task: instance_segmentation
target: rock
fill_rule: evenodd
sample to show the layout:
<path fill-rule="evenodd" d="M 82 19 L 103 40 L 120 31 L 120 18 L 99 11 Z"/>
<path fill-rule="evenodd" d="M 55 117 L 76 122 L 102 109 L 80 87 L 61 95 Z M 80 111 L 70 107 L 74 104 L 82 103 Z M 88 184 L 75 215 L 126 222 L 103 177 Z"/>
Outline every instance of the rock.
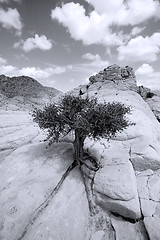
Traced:
<path fill-rule="evenodd" d="M 145 217 L 144 219 L 144 223 L 149 236 L 149 239 L 154 240 L 159 240 L 160 238 L 160 227 L 159 229 L 160 218 L 156 217 Z"/>
<path fill-rule="evenodd" d="M 149 176 L 148 185 L 150 199 L 152 199 L 154 201 L 158 201 L 156 202 L 160 201 L 160 176 L 159 176 L 155 174 L 153 175 L 150 177 Z"/>
<path fill-rule="evenodd" d="M 160 96 L 156 95 L 155 95 L 151 98 L 146 98 L 145 100 L 148 104 L 158 120 L 160 120 Z"/>
<path fill-rule="evenodd" d="M 149 217 L 160 217 L 159 213 L 159 209 L 160 203 L 159 205 L 160 195 L 160 181 L 159 170 L 152 173 L 153 174 L 146 175 L 145 176 L 146 170 L 144 174 L 143 172 L 137 176 L 137 184 L 139 197 L 141 206 L 141 210 L 144 217 L 148 219 L 147 222 L 148 220 L 153 218 L 147 218 Z"/>
<path fill-rule="evenodd" d="M 97 204 L 102 207 L 105 211 L 108 211 L 123 217 L 136 220 L 141 218 L 141 214 L 140 209 L 138 196 L 135 198 L 128 201 L 116 200 L 110 198 L 105 195 L 99 193 L 97 194 L 96 195 L 96 199 L 95 199 Z"/>
<path fill-rule="evenodd" d="M 0 190 L 1 193 L 0 202 L 1 209 L 0 214 L 0 224 L 1 228 L 0 235 L 0 239 L 11 240 L 9 239 L 16 240 L 23 230 L 35 209 L 47 198 L 73 160 L 72 144 L 64 144 L 54 145 L 50 148 L 46 148 L 46 143 L 39 143 L 22 147 L 10 154 L 2 163 L 0 167 L 0 177 L 1 175 Z M 87 230 L 89 209 L 88 211 L 88 204 L 85 193 L 84 185 L 82 181 L 79 172 L 75 169 L 66 180 L 57 194 L 52 200 L 49 205 L 40 215 L 32 227 L 31 225 L 24 239 L 33 239 L 57 239 L 55 240 L 66 239 L 70 240 L 79 239 L 84 240 L 84 237 Z"/>
<path fill-rule="evenodd" d="M 27 76 L 11 77 L 13 78 L 7 77 L 4 75 L 0 75 L 0 97 L 3 101 L 0 105 L 0 109 L 7 110 L 26 110 L 26 109 L 30 110 L 34 108 L 35 107 L 39 107 L 43 106 L 48 103 L 53 102 L 53 99 L 61 93 L 60 91 L 54 88 L 42 86 L 39 82 L 34 79 Z"/>
<path fill-rule="evenodd" d="M 112 224 L 115 232 L 116 238 L 116 240 L 147 240 L 148 238 L 145 228 L 143 224 L 143 221 L 141 221 L 134 223 L 129 222 L 125 221 L 121 218 L 120 217 L 116 217 L 112 216 L 111 219 Z"/>
<path fill-rule="evenodd" d="M 132 67 L 126 66 L 125 67 L 121 69 L 121 74 L 122 78 L 129 78 L 130 77 L 135 78 L 135 72 L 134 72 Z"/>
<path fill-rule="evenodd" d="M 144 217 L 152 217 L 154 215 L 155 211 L 156 211 L 157 203 L 151 200 L 140 198 L 141 205 L 141 209 Z"/>
<path fill-rule="evenodd" d="M 143 199 L 149 200 L 149 196 L 148 181 L 148 176 L 144 176 L 140 177 L 142 176 L 137 176 L 137 184 L 139 197 Z"/>
<path fill-rule="evenodd" d="M 94 189 L 95 191 L 104 195 L 112 199 L 117 200 L 128 201 L 133 199 L 137 197 L 137 188 L 136 179 L 132 165 L 129 161 L 125 164 L 117 164 L 109 165 L 104 167 L 98 171 L 96 173 L 94 180 Z"/>
<path fill-rule="evenodd" d="M 90 77 L 89 80 L 91 84 L 93 84 L 97 82 L 103 82 L 109 84 L 113 84 L 111 85 L 115 86 L 117 85 L 123 89 L 126 88 L 137 91 L 137 89 L 138 89 L 136 85 L 135 74 L 132 67 L 127 66 L 123 68 L 122 68 L 115 64 L 110 66 L 109 66 L 102 71 L 95 75 Z"/>
<path fill-rule="evenodd" d="M 98 231 L 96 232 L 92 235 L 90 240 L 103 240 L 104 238 L 105 232 L 103 231 Z"/>
<path fill-rule="evenodd" d="M 0 154 L 1 158 L 0 161 L 4 161 L 2 160 L 10 153 L 18 147 L 19 147 L 32 142 L 37 138 L 37 140 L 40 133 L 40 131 L 37 125 L 33 123 L 33 121 L 31 117 L 28 112 L 22 111 L 2 111 L 1 109 L 0 115 L 1 119 L 0 140 Z M 42 141 L 45 137 L 41 135 L 41 139 Z"/>

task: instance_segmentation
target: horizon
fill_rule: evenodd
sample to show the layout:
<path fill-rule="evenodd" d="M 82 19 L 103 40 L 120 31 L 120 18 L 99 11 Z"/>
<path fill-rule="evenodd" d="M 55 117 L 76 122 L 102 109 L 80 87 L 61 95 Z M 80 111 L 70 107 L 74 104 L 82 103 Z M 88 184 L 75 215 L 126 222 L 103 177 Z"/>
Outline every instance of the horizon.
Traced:
<path fill-rule="evenodd" d="M 63 92 L 65 92 L 79 86 L 87 83 L 90 76 L 102 70 L 109 65 L 116 64 L 122 67 L 127 65 L 132 66 L 136 74 L 137 84 L 148 87 L 152 90 L 160 90 L 160 71 L 159 67 L 160 53 L 160 2 L 157 0 L 130 0 L 126 1 L 120 0 L 116 1 L 110 0 L 107 1 L 103 0 L 96 2 L 96 0 L 75 0 L 71 1 L 65 0 L 38 0 L 0 0 L 0 28 L 1 34 L 0 57 L 0 75 L 5 75 L 10 77 L 25 76 L 32 77 L 44 86 L 53 87 Z"/>

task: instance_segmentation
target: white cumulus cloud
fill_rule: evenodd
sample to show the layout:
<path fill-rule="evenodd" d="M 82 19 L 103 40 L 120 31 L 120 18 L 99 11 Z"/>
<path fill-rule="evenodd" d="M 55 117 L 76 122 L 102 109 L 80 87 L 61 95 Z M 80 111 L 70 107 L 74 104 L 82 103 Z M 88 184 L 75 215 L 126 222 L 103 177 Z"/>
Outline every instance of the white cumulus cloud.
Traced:
<path fill-rule="evenodd" d="M 152 73 L 153 73 L 154 69 L 153 71 L 153 67 L 148 64 L 143 64 L 143 65 L 139 67 L 136 71 L 136 74 L 139 75 L 146 75 Z"/>
<path fill-rule="evenodd" d="M 12 9 L 13 8 L 8 8 L 8 10 L 3 10 L 5 9 L 0 8 L 0 23 L 1 23 L 3 28 L 10 29 L 15 29 L 18 35 L 19 34 L 20 36 L 23 25 L 21 21 L 21 18 L 19 13 L 17 9 L 16 8 Z"/>
<path fill-rule="evenodd" d="M 142 85 L 147 87 L 153 90 L 160 90 L 160 72 L 158 72 L 154 71 L 153 67 L 150 65 L 146 63 L 144 64 L 142 64 L 136 71 L 136 75 L 137 83 L 138 85 Z"/>
<path fill-rule="evenodd" d="M 154 0 L 131 0 L 127 1 L 121 0 L 93 0 L 84 0 L 86 1 L 92 5 L 97 12 L 98 13 L 102 15 L 102 14 L 106 14 L 108 17 L 110 24 L 125 25 L 135 25 L 140 23 L 153 17 L 158 17 L 160 18 L 159 12 L 160 8 L 159 2 Z"/>
<path fill-rule="evenodd" d="M 40 35 L 36 34 L 34 38 L 29 38 L 24 41 L 25 40 L 20 40 L 20 41 L 15 43 L 14 46 L 16 48 L 20 47 L 26 52 L 28 52 L 34 49 L 49 50 L 52 48 L 52 44 L 50 39 L 49 41 L 45 35 L 38 36 Z"/>
<path fill-rule="evenodd" d="M 127 45 L 121 46 L 117 48 L 119 56 L 118 54 L 118 56 L 120 61 L 127 60 L 137 62 L 137 61 L 152 62 L 157 60 L 158 55 L 160 52 L 160 33 L 154 33 L 153 35 L 144 37 L 143 36 L 139 36 L 130 40 Z"/>
<path fill-rule="evenodd" d="M 71 2 L 62 5 L 62 7 L 57 7 L 51 11 L 51 16 L 52 20 L 56 20 L 55 19 L 65 27 L 66 27 L 70 34 L 73 39 L 77 40 L 81 40 L 85 45 L 96 44 L 102 44 L 106 46 L 121 45 L 125 41 L 126 37 L 122 32 L 118 31 L 114 34 L 111 29 L 112 25 L 123 26 L 136 26 L 132 31 L 132 36 L 140 33 L 143 29 L 137 26 L 139 24 L 151 18 L 160 18 L 159 11 L 160 13 L 160 5 L 158 0 L 131 0 L 127 1 L 121 0 L 84 0 L 93 6 L 93 10 L 87 15 L 84 7 L 78 3 Z"/>
<path fill-rule="evenodd" d="M 57 20 L 65 27 L 67 28 L 71 35 L 75 40 L 82 40 L 85 45 L 95 44 L 95 43 L 107 45 L 120 45 L 122 42 L 121 36 L 119 36 L 115 33 L 112 33 L 112 32 L 108 27 L 109 22 L 108 21 L 106 15 L 101 15 L 96 12 L 97 11 L 92 11 L 90 15 L 86 17 L 86 13 L 84 7 L 77 3 L 70 2 L 72 3 L 63 4 L 62 8 L 58 7 L 56 7 L 53 11 L 52 9 L 51 16 L 52 20 L 56 19 Z"/>
<path fill-rule="evenodd" d="M 82 64 L 82 66 L 87 66 L 89 64 L 91 66 L 95 67 L 95 66 L 99 68 L 103 68 L 109 65 L 109 62 L 105 60 L 105 61 L 100 58 L 102 57 L 98 54 L 94 54 L 96 55 L 89 53 L 87 53 L 83 55 L 82 54 L 82 58 L 88 60 L 92 62 Z"/>
<path fill-rule="evenodd" d="M 67 67 L 60 66 L 56 66 L 44 68 L 36 67 L 30 67 L 18 68 L 12 65 L 9 65 L 3 64 L 1 65 L 0 66 L 0 70 L 1 74 L 3 74 L 11 77 L 16 76 L 23 76 L 21 75 L 29 76 L 36 79 L 37 80 L 44 80 L 52 76 L 53 75 L 61 74 L 65 72 L 67 68 Z"/>

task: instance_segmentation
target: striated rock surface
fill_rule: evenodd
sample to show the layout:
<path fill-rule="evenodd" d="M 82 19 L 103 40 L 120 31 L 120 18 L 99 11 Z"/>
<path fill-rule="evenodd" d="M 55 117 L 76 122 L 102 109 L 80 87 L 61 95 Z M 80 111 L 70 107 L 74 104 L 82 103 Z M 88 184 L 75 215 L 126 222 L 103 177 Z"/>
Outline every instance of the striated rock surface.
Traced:
<path fill-rule="evenodd" d="M 72 162 L 73 160 L 73 150 L 70 144 L 55 145 L 48 149 L 46 143 L 38 143 L 21 147 L 10 154 L 0 166 L 0 177 L 1 175 L 0 190 L 1 193 L 0 202 L 1 209 L 0 214 L 0 240 L 17 240 L 33 213 L 42 202 L 47 198 L 54 187 L 55 187 L 65 171 Z M 77 239 L 84 240 L 87 229 L 89 212 L 83 182 L 82 184 L 81 175 L 76 168 L 69 176 L 64 183 L 60 191 L 45 210 L 41 214 L 34 224 L 29 227 L 28 230 L 23 239 L 45 239 L 55 239 L 59 240 L 64 239 Z"/>
<path fill-rule="evenodd" d="M 91 185 L 93 199 L 96 204 L 96 214 L 90 217 L 88 203 L 82 178 L 77 168 L 74 169 L 66 179 L 58 192 L 52 199 L 48 205 L 35 221 L 28 228 L 22 239 L 27 240 L 51 239 L 62 240 L 130 240 L 160 240 L 159 224 L 160 220 L 160 125 L 149 106 L 138 93 L 133 70 L 129 67 L 121 68 L 116 65 L 107 68 L 89 80 L 91 84 L 74 89 L 73 93 L 78 95 L 82 92 L 82 96 L 97 97 L 99 102 L 120 102 L 131 107 L 131 113 L 127 117 L 133 124 L 113 138 L 109 142 L 105 139 L 96 140 L 86 139 L 85 144 L 85 151 L 100 163 L 100 169 L 96 172 L 86 170 L 86 177 Z M 0 239 L 5 240 L 17 240 L 25 228 L 26 224 L 36 209 L 49 195 L 73 160 L 73 146 L 67 143 L 56 144 L 46 149 L 46 143 L 39 143 L 39 140 L 45 138 L 39 131 L 36 125 L 34 126 L 29 117 L 23 112 L 16 113 L 3 111 L 0 116 L 3 121 L 1 132 L 1 155 L 2 159 L 0 167 L 0 205 L 1 209 L 0 214 Z"/>

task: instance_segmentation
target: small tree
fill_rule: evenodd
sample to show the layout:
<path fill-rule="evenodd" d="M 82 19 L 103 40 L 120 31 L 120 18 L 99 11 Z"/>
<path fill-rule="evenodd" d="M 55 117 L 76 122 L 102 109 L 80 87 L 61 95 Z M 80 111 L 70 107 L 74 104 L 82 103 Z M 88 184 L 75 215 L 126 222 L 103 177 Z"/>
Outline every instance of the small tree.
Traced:
<path fill-rule="evenodd" d="M 125 118 L 125 114 L 130 113 L 130 108 L 118 102 L 108 103 L 98 103 L 96 98 L 91 99 L 87 98 L 89 97 L 83 98 L 81 96 L 65 95 L 59 103 L 55 103 L 45 106 L 43 110 L 35 110 L 32 115 L 34 121 L 38 123 L 39 127 L 44 130 L 47 129 L 47 139 L 49 139 L 50 146 L 54 142 L 58 142 L 61 138 L 67 135 L 71 132 L 74 134 L 74 139 L 73 143 L 75 152 L 75 160 L 79 165 L 81 161 L 82 162 L 84 154 L 84 150 L 83 148 L 86 137 L 91 137 L 95 139 L 99 139 L 101 137 L 109 139 L 113 136 L 118 132 L 126 128 L 129 124 L 128 120 Z"/>
<path fill-rule="evenodd" d="M 87 167 L 89 167 L 85 162 L 83 145 L 84 147 L 84 142 L 87 136 L 96 139 L 103 137 L 107 138 L 108 140 L 118 132 L 126 128 L 130 124 L 125 117 L 126 113 L 130 113 L 130 108 L 125 106 L 122 104 L 117 102 L 109 103 L 105 103 L 101 104 L 97 102 L 97 99 L 82 98 L 81 94 L 80 96 L 66 95 L 63 97 L 59 103 L 56 103 L 45 106 L 43 110 L 35 109 L 32 114 L 33 119 L 39 126 L 43 130 L 47 129 L 47 139 L 49 139 L 50 146 L 54 142 L 58 142 L 61 138 L 67 135 L 71 132 L 74 134 L 74 139 L 73 144 L 75 152 L 75 159 L 73 163 L 67 169 L 58 183 L 48 196 L 36 209 L 31 216 L 23 230 L 17 240 L 22 240 L 29 228 L 33 224 L 40 214 L 47 206 L 59 189 L 66 177 L 73 168 L 78 165 L 81 171 L 84 182 L 90 210 L 91 215 L 95 213 L 95 205 L 93 200 L 91 187 L 86 180 L 85 175 L 81 166 L 83 163 Z"/>
<path fill-rule="evenodd" d="M 43 110 L 36 109 L 32 114 L 34 122 L 38 123 L 39 127 L 44 130 L 47 129 L 47 138 L 50 146 L 53 142 L 57 142 L 67 135 L 72 132 L 74 136 L 74 140 L 72 141 L 74 148 L 75 156 L 74 161 L 72 164 L 67 170 L 58 185 L 58 189 L 62 183 L 69 172 L 78 164 L 82 174 L 84 182 L 90 209 L 91 213 L 94 213 L 94 205 L 92 197 L 92 193 L 86 181 L 85 175 L 81 166 L 84 165 L 92 170 L 98 170 L 99 166 L 95 161 L 94 167 L 87 164 L 85 160 L 87 159 L 84 153 L 84 142 L 86 137 L 90 137 L 94 139 L 107 138 L 108 140 L 118 132 L 119 132 L 126 128 L 129 124 L 128 120 L 125 118 L 125 114 L 130 113 L 130 108 L 118 102 L 108 103 L 98 103 L 96 98 L 90 99 L 87 97 L 83 99 L 81 95 L 77 96 L 69 95 L 65 95 L 59 103 L 55 103 L 45 106 Z"/>

